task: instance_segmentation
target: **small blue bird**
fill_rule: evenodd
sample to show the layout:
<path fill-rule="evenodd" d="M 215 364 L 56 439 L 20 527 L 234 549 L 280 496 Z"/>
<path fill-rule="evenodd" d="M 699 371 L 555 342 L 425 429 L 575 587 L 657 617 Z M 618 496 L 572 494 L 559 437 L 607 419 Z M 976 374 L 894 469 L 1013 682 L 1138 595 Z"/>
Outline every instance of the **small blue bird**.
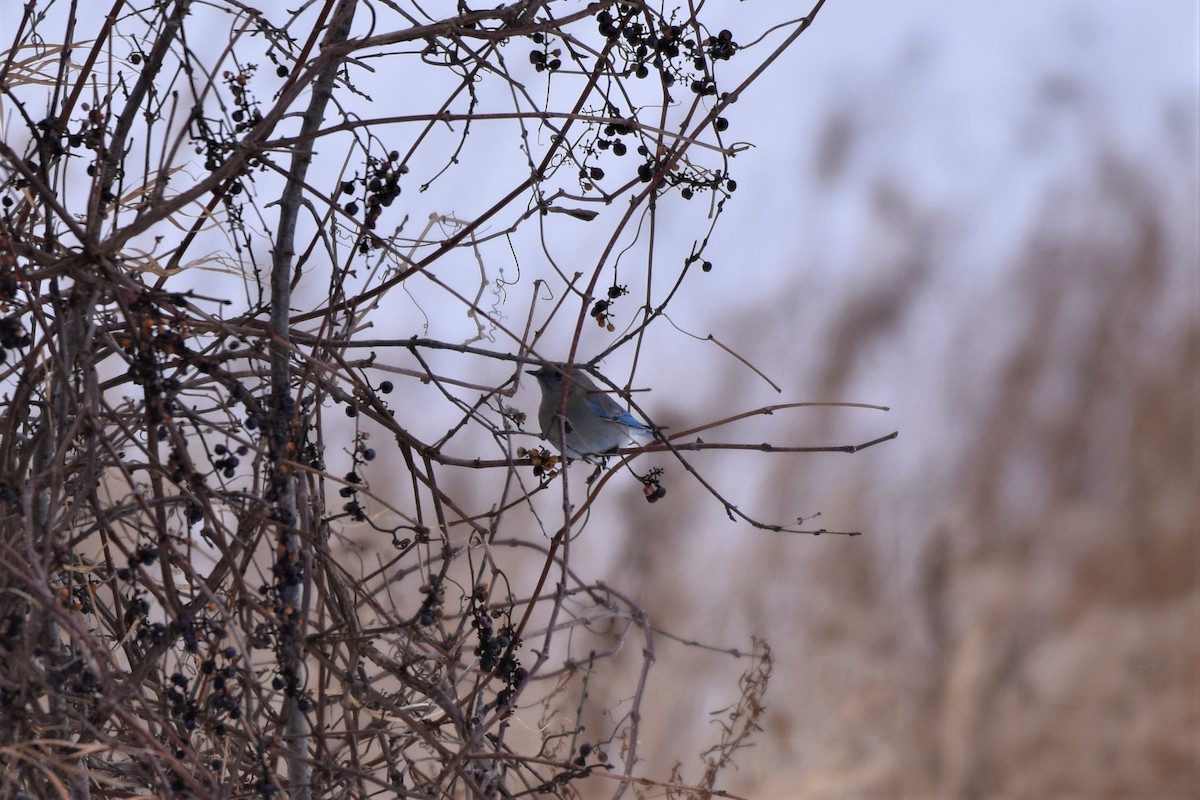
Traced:
<path fill-rule="evenodd" d="M 653 431 L 629 413 L 607 393 L 593 382 L 581 368 L 572 368 L 567 380 L 565 418 L 560 426 L 559 412 L 563 409 L 563 387 L 566 364 L 558 363 L 527 371 L 537 379 L 543 392 L 538 416 L 542 437 L 550 440 L 562 454 L 570 458 L 582 458 L 590 462 L 593 456 L 601 456 L 632 442 L 635 436 L 653 436 Z M 565 444 L 559 440 L 561 431 L 565 431 Z"/>

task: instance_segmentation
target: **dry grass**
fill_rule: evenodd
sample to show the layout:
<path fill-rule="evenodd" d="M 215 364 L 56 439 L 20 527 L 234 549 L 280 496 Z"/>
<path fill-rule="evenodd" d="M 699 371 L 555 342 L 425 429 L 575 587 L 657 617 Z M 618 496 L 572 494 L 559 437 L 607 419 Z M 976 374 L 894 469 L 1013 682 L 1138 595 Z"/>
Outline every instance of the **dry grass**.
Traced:
<path fill-rule="evenodd" d="M 689 498 L 676 498 L 681 524 L 667 531 L 640 529 L 626 550 L 633 574 L 655 575 L 638 597 L 657 626 L 730 642 L 747 629 L 768 637 L 777 655 L 759 746 L 741 756 L 726 788 L 749 797 L 988 797 L 1187 798 L 1200 793 L 1200 582 L 1197 578 L 1197 464 L 1200 344 L 1193 209 L 1127 163 L 1104 156 L 1092 174 L 1057 198 L 995 290 L 981 290 L 975 304 L 937 296 L 957 264 L 943 260 L 863 267 L 872 274 L 905 274 L 888 294 L 886 278 L 829 315 L 824 359 L 796 379 L 807 398 L 860 397 L 863 362 L 890 364 L 907 379 L 893 386 L 902 436 L 887 452 L 855 457 L 850 466 L 817 458 L 784 464 L 756 479 L 784 514 L 818 485 L 826 518 L 859 520 L 868 535 L 852 540 L 772 539 L 704 524 L 688 514 Z M 660 680 L 648 732 L 664 759 L 683 758 L 704 734 L 704 712 L 721 704 L 707 693 L 731 665 L 688 663 Z M 913 330 L 915 309 L 931 296 L 944 302 L 946 332 Z M 931 370 L 921 338 L 956 342 Z M 836 417 L 820 439 L 853 439 Z M 782 321 L 787 310 L 757 317 Z"/>

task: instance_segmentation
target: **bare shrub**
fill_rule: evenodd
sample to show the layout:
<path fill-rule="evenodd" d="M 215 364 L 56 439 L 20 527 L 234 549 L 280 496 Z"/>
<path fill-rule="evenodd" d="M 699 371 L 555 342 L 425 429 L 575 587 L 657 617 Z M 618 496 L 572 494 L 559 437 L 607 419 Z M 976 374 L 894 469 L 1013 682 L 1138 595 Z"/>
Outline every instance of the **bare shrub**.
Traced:
<path fill-rule="evenodd" d="M 610 390 L 638 410 L 636 364 L 681 285 L 706 273 L 705 239 L 737 188 L 730 161 L 743 145 L 727 137 L 733 103 L 808 27 L 816 13 L 751 32 L 709 28 L 706 8 L 657 9 L 641 2 L 524 2 L 432 18 L 417 4 L 325 2 L 265 13 L 233 1 L 114 4 L 107 17 L 87 16 L 74 4 L 32 1 L 4 23 L 11 36 L 0 56 L 0 280 L 3 405 L 0 420 L 0 778 L 5 796 L 573 797 L 585 778 L 618 797 L 630 787 L 705 797 L 755 727 L 771 659 L 759 646 L 699 787 L 635 775 L 643 681 L 655 653 L 646 614 L 611 587 L 580 578 L 570 567 L 571 542 L 611 478 L 636 476 L 650 501 L 665 492 L 663 469 L 624 469 L 639 451 L 667 452 L 735 516 L 773 530 L 803 530 L 803 525 L 760 521 L 727 500 L 686 461 L 695 448 L 805 449 L 696 441 L 703 428 L 658 432 L 652 446 L 624 452 L 572 471 L 542 446 L 511 399 L 524 366 L 554 358 L 589 364 L 619 352 L 632 367 Z M 621 707 L 604 710 L 605 728 L 582 730 L 588 686 L 631 638 L 643 664 Z M 671 206 L 697 230 L 690 252 L 662 252 L 656 238 L 660 209 Z M 587 264 L 577 269 L 559 263 L 572 238 L 586 239 Z M 558 516 L 539 515 L 534 497 L 556 491 Z"/>

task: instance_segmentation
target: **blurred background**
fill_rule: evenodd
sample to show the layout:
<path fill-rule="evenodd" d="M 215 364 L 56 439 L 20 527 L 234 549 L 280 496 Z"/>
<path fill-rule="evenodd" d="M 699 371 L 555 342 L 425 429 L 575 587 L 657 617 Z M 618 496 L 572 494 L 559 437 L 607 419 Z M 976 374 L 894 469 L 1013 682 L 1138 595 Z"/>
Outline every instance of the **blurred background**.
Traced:
<path fill-rule="evenodd" d="M 729 522 L 718 504 L 676 468 L 665 500 L 647 506 L 636 483 L 612 491 L 612 532 L 592 524 L 573 563 L 630 593 L 661 632 L 714 645 L 747 649 L 750 633 L 767 638 L 776 660 L 756 743 L 717 786 L 748 797 L 997 797 L 1180 798 L 1200 796 L 1200 585 L 1198 581 L 1200 352 L 1200 80 L 1197 3 L 1058 2 L 994 4 L 830 2 L 801 42 L 737 106 L 765 121 L 750 137 L 758 148 L 738 158 L 740 192 L 714 236 L 704 298 L 680 298 L 672 320 L 694 334 L 713 334 L 783 386 L 782 396 L 711 344 L 682 337 L 668 352 L 647 353 L 639 383 L 668 387 L 638 401 L 661 423 L 678 429 L 728 413 L 787 400 L 846 400 L 888 405 L 892 412 L 795 410 L 723 429 L 720 439 L 795 445 L 854 444 L 895 429 L 899 439 L 854 455 L 698 455 L 700 471 L 772 521 L 821 512 L 808 526 L 863 531 L 860 537 L 780 535 Z M 699 778 L 696 756 L 716 739 L 718 711 L 734 701 L 745 662 L 659 638 L 646 695 L 640 752 L 648 775 L 681 761 L 683 778 Z"/>

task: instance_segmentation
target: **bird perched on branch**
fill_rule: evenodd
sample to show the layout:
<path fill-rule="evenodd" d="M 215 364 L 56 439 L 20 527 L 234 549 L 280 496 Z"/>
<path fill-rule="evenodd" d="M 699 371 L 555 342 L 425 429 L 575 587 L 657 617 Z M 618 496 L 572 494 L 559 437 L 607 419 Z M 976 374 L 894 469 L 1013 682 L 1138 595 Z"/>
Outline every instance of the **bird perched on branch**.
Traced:
<path fill-rule="evenodd" d="M 653 436 L 653 431 L 616 402 L 605 390 L 598 387 L 582 369 L 575 367 L 567 373 L 565 364 L 556 363 L 526 371 L 538 380 L 542 393 L 538 416 L 542 437 L 551 441 L 564 456 L 591 461 L 635 440 L 635 436 Z M 563 404 L 564 380 L 567 384 L 565 408 Z M 560 413 L 565 411 L 565 418 L 560 420 Z M 565 445 L 560 439 L 565 432 Z"/>

